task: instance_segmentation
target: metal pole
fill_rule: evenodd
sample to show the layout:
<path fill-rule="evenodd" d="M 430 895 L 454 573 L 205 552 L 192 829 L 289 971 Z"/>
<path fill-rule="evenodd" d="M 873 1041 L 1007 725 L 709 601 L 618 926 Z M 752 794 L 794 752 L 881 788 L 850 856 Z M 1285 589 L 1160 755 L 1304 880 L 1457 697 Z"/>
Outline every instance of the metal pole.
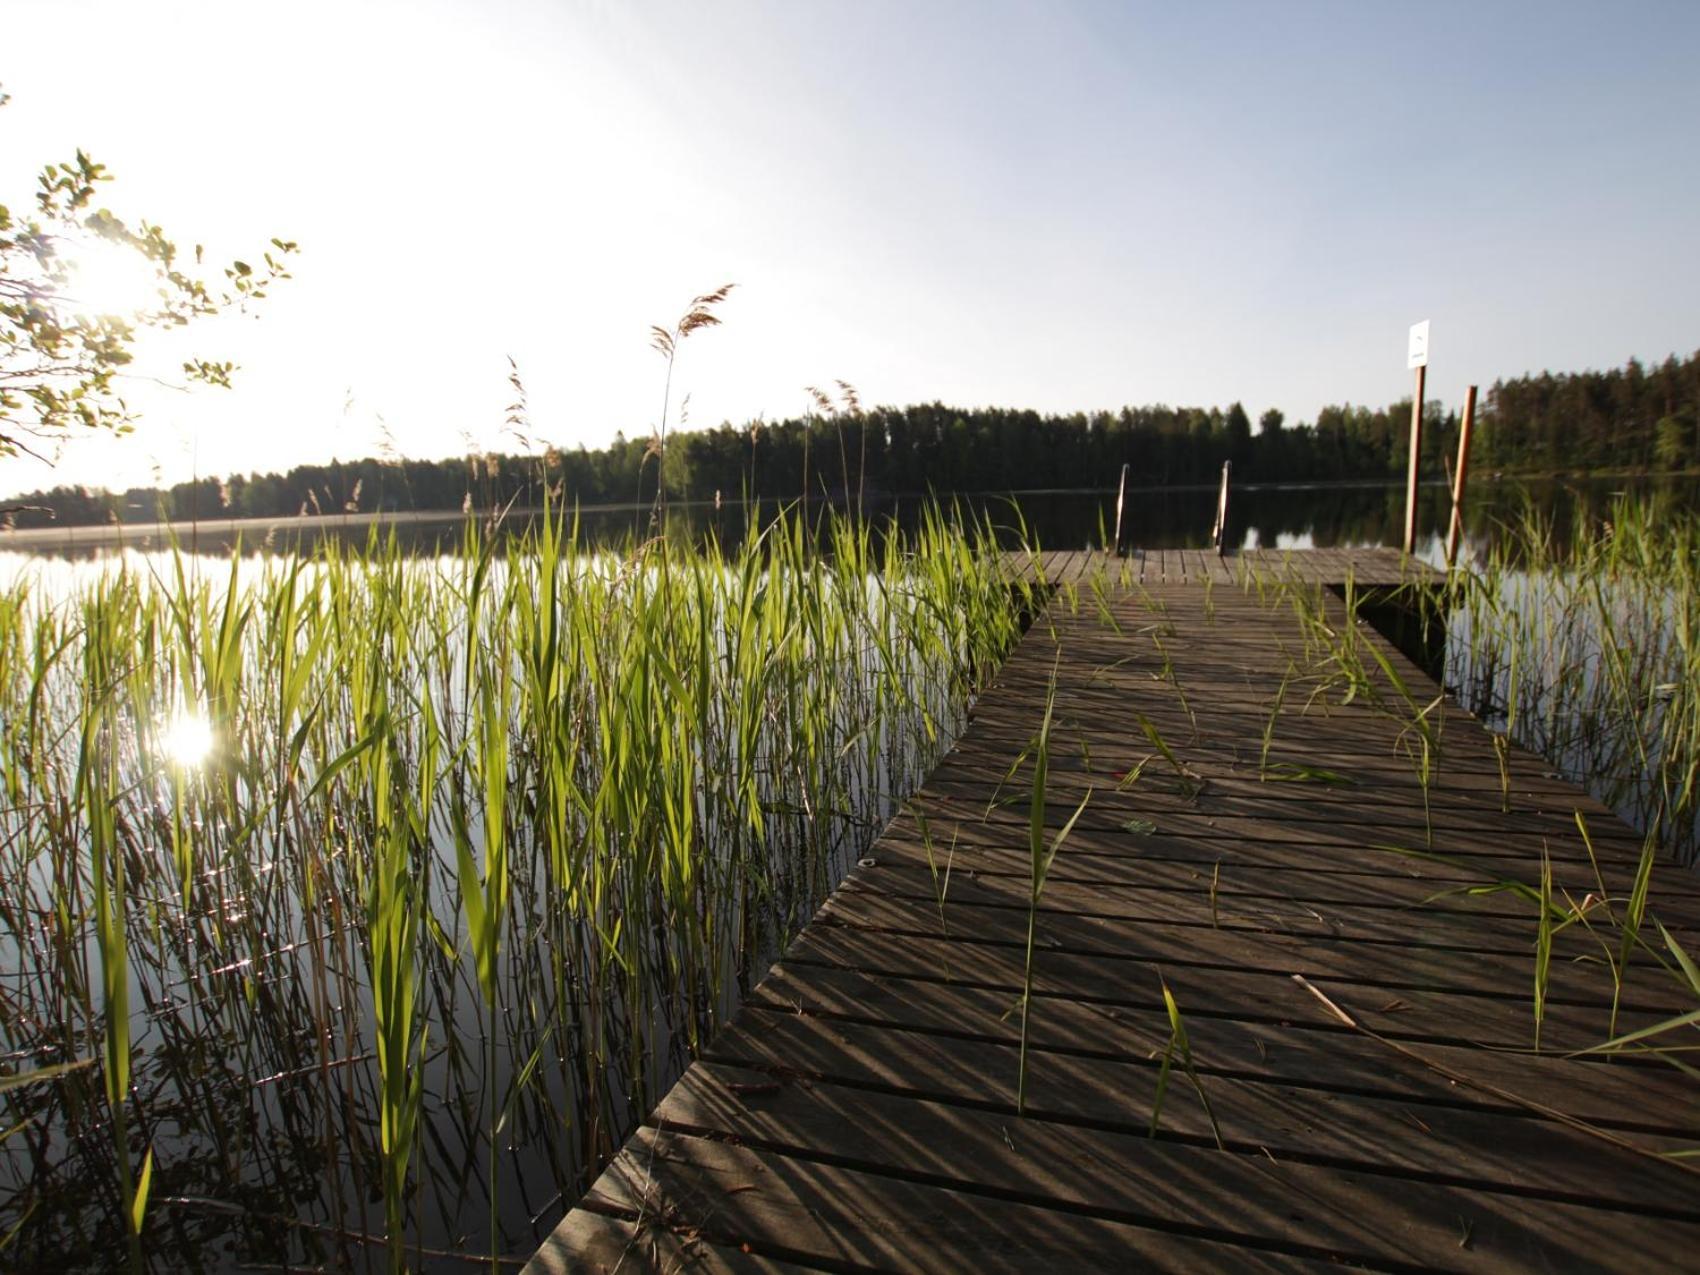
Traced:
<path fill-rule="evenodd" d="M 1460 430 L 1457 461 L 1452 497 L 1452 509 L 1446 549 L 1446 561 L 1449 571 L 1454 564 L 1462 532 L 1462 507 L 1465 495 L 1468 460 L 1472 436 L 1477 387 L 1471 384 L 1467 389 Z"/>
<path fill-rule="evenodd" d="M 1125 495 L 1130 467 L 1129 463 L 1124 463 L 1121 470 L 1120 481 L 1116 503 L 1115 529 L 1113 546 L 1115 553 L 1119 555 L 1122 549 L 1123 515 Z"/>
<path fill-rule="evenodd" d="M 1224 555 L 1224 547 L 1229 501 L 1231 460 L 1223 463 L 1215 522 L 1212 533 L 1212 539 L 1219 557 Z"/>
<path fill-rule="evenodd" d="M 1413 552 L 1416 523 L 1416 508 L 1426 367 L 1426 365 L 1415 368 L 1415 388 L 1412 411 L 1407 481 L 1407 495 L 1403 542 L 1403 551 L 1407 556 Z"/>

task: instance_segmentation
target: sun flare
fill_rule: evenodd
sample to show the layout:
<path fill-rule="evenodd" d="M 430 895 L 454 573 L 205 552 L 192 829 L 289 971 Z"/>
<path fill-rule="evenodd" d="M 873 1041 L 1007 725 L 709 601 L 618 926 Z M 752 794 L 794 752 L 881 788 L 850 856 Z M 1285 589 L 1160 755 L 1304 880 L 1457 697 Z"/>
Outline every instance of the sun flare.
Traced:
<path fill-rule="evenodd" d="M 91 316 L 104 315 L 127 316 L 157 305 L 159 298 L 159 278 L 155 264 L 139 251 L 105 239 L 95 238 L 80 242 L 66 252 L 70 269 L 65 300 L 74 312 Z"/>
<path fill-rule="evenodd" d="M 182 766 L 195 766 L 205 761 L 211 753 L 214 745 L 214 737 L 210 723 L 204 718 L 187 710 L 181 710 L 163 725 L 158 739 L 160 751 L 170 760 Z"/>

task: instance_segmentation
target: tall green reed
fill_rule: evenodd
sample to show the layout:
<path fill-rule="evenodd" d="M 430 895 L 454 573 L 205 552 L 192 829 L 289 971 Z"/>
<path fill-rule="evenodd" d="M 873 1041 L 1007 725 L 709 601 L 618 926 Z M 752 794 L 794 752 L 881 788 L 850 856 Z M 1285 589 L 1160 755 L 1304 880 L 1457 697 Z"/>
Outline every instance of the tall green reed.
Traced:
<path fill-rule="evenodd" d="M 15 1011 L 0 1024 L 0 1051 L 27 1070 L 99 1054 L 108 1063 L 0 1094 L 6 1125 L 27 1129 L 0 1146 L 1 1234 L 23 1219 L 13 1249 L 94 1265 L 133 1229 L 145 1263 L 173 1266 L 172 1246 L 232 1235 L 254 1260 L 360 1264 L 360 1234 L 383 1231 L 392 1268 L 412 1241 L 467 1244 L 492 1255 L 530 1244 L 539 1191 L 575 1194 L 948 745 L 974 695 L 1021 631 L 1023 588 L 1008 578 L 991 524 L 935 507 L 910 537 L 835 518 L 807 528 L 791 514 L 700 554 L 660 540 L 599 553 L 580 544 L 575 521 L 552 509 L 521 536 L 470 527 L 459 554 L 410 561 L 391 538 L 290 559 L 125 559 L 78 583 L 0 588 L 0 985 Z M 230 1222 L 233 1199 L 251 1215 L 300 1216 L 301 1229 Z M 94 1156 L 88 1132 L 105 1127 L 126 1154 Z M 198 756 L 174 723 L 196 721 L 213 748 Z M 122 1139 L 100 1112 L 122 1112 Z"/>
<path fill-rule="evenodd" d="M 1017 1087 L 1017 1114 L 1024 1114 L 1027 1073 L 1029 1030 L 1034 976 L 1039 905 L 1052 863 L 1091 799 L 1090 786 L 1060 830 L 1046 843 L 1047 791 L 1051 753 L 1058 666 L 1054 663 L 1047 686 L 1043 715 L 1038 732 L 1027 750 L 1032 767 L 1029 795 L 1029 888 L 1022 985 Z"/>
<path fill-rule="evenodd" d="M 1446 615 L 1448 633 L 1445 681 L 1474 712 L 1656 836 L 1665 851 L 1690 862 L 1700 853 L 1700 517 L 1662 501 L 1624 496 L 1615 500 L 1605 521 L 1561 539 L 1551 519 L 1530 508 L 1504 528 L 1471 564 L 1451 574 L 1437 603 Z"/>

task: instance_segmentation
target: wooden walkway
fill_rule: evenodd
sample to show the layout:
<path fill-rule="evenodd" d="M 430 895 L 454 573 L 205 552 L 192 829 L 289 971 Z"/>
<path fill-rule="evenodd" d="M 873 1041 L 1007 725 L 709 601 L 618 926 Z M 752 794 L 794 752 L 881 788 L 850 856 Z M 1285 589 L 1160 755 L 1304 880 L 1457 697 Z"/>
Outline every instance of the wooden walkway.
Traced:
<path fill-rule="evenodd" d="M 1342 584 L 1349 578 L 1366 587 L 1394 586 L 1431 579 L 1434 573 L 1429 567 L 1396 551 L 1379 547 L 1233 551 L 1222 557 L 1210 549 L 1137 549 L 1122 557 L 1089 550 L 1009 554 L 1012 569 L 1032 580 L 1041 580 L 1050 585 L 1083 585 L 1095 578 L 1106 583 L 1151 585 L 1161 583 L 1239 583 L 1251 571 L 1273 580 L 1284 579 L 1324 584 Z"/>
<path fill-rule="evenodd" d="M 1143 583 L 1086 590 L 1079 560 L 1047 562 L 1049 578 L 1083 585 L 1057 594 L 977 706 L 973 724 L 902 814 L 538 1253 L 530 1270 L 618 1272 L 1292 1270 L 1345 1265 L 1392 1271 L 1677 1270 L 1700 1251 L 1700 1176 L 1668 1154 L 1700 1144 L 1695 1084 L 1653 1059 L 1572 1054 L 1611 1035 L 1613 931 L 1572 927 L 1554 939 L 1539 1051 L 1534 1051 L 1537 912 L 1524 895 L 1471 888 L 1540 880 L 1544 853 L 1559 897 L 1607 893 L 1621 915 L 1640 841 L 1607 811 L 1515 748 L 1501 762 L 1486 731 L 1450 704 L 1429 714 L 1439 732 L 1425 805 L 1413 730 L 1385 676 L 1344 705 L 1338 684 L 1306 703 L 1324 675 L 1286 597 L 1227 585 L 1233 577 L 1186 555 L 1146 557 Z M 1054 671 L 1056 691 L 1044 827 L 1051 838 L 1091 794 L 1052 868 L 1038 907 L 1024 1112 L 1017 1114 L 1018 1045 L 1029 895 L 1029 748 Z M 1638 958 L 1624 976 L 1615 1029 L 1624 1033 L 1695 1008 L 1681 977 Z M 1692 952 L 1700 948 L 1700 882 L 1663 864 L 1654 873 L 1651 910 Z M 1153 1118 L 1164 1053 L 1174 1039 L 1165 987 L 1183 1019 L 1195 1075 L 1175 1056 L 1160 1114 Z M 1364 629 L 1421 702 L 1434 684 Z M 1324 581 L 1339 565 L 1291 556 L 1288 575 Z M 1575 825 L 1576 811 L 1589 823 L 1599 876 Z"/>

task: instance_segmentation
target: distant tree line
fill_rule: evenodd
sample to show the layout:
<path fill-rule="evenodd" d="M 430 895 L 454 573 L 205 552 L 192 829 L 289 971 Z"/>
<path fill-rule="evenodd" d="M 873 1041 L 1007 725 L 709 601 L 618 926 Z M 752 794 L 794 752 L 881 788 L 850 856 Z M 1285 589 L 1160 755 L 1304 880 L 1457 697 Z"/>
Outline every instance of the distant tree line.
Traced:
<path fill-rule="evenodd" d="M 1351 405 L 1325 406 L 1313 421 L 1290 426 L 1278 409 L 1263 412 L 1256 426 L 1240 402 L 1221 408 L 1151 406 L 1061 415 L 995 408 L 961 409 L 938 404 L 863 410 L 851 395 L 840 405 L 820 396 L 810 416 L 673 434 L 662 451 L 655 440 L 618 437 L 608 448 L 483 455 L 441 460 L 367 459 L 118 492 L 62 487 L 15 497 L 9 517 L 16 526 L 329 514 L 494 508 L 540 504 L 546 490 L 559 502 L 584 506 L 651 501 L 664 474 L 669 499 L 803 498 L 841 503 L 896 493 L 1098 488 L 1114 485 L 1125 462 L 1139 485 L 1171 486 L 1214 483 L 1223 461 L 1232 460 L 1237 481 L 1287 482 L 1390 479 L 1404 474 L 1411 400 L 1376 409 Z M 1670 470 L 1700 466 L 1700 357 L 1700 353 L 1648 370 L 1636 361 L 1612 371 L 1518 378 L 1493 384 L 1479 404 L 1475 464 L 1512 472 L 1609 469 Z M 1457 412 L 1426 404 L 1422 463 L 1426 474 L 1439 475 L 1457 447 Z"/>
<path fill-rule="evenodd" d="M 1482 458 L 1500 469 L 1519 471 L 1556 471 L 1604 469 L 1675 470 L 1700 466 L 1700 351 L 1683 361 L 1671 356 L 1651 371 L 1635 358 L 1618 370 L 1555 375 L 1550 372 L 1496 383 L 1487 393 Z"/>

